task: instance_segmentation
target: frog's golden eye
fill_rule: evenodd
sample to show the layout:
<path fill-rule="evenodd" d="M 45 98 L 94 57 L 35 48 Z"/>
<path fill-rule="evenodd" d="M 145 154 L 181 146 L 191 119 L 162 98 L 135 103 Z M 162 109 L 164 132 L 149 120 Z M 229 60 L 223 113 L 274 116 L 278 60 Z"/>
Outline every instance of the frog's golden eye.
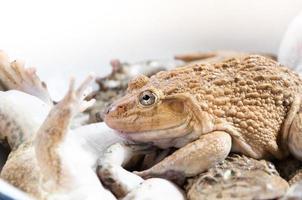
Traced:
<path fill-rule="evenodd" d="M 141 105 L 145 106 L 149 106 L 154 104 L 156 100 L 156 95 L 152 92 L 148 90 L 143 92 L 139 95 L 139 101 Z"/>

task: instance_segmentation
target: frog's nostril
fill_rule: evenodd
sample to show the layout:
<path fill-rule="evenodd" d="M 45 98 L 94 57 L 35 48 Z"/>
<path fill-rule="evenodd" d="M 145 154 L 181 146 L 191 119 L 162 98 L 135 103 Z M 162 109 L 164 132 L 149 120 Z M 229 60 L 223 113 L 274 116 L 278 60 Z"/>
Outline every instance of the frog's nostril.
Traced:
<path fill-rule="evenodd" d="M 116 106 L 110 105 L 106 107 L 104 111 L 105 114 L 109 114 L 107 113 L 114 111 L 116 108 Z"/>
<path fill-rule="evenodd" d="M 120 111 L 124 110 L 124 106 L 122 105 L 110 105 L 104 109 L 103 114 L 104 115 L 110 114 L 111 113 L 113 114 L 115 112 L 122 112 Z"/>

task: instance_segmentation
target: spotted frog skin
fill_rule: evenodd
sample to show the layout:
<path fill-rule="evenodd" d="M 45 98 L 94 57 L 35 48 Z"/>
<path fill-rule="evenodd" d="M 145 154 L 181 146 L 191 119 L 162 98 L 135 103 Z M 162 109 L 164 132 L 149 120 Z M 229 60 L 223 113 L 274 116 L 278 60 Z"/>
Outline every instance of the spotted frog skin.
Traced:
<path fill-rule="evenodd" d="M 217 163 L 225 159 L 230 152 L 237 152 L 258 159 L 281 159 L 292 153 L 297 159 L 302 159 L 301 89 L 302 82 L 299 76 L 289 69 L 270 59 L 256 55 L 249 55 L 225 60 L 217 63 L 201 64 L 193 64 L 168 71 L 160 72 L 150 78 L 139 76 L 130 82 L 126 95 L 108 107 L 105 116 L 105 121 L 108 126 L 118 131 L 124 138 L 137 143 L 151 143 L 161 148 L 177 147 L 177 151 L 149 169 L 136 173 L 144 177 L 157 176 L 169 176 L 177 174 L 187 177 L 193 176 L 206 170 Z"/>

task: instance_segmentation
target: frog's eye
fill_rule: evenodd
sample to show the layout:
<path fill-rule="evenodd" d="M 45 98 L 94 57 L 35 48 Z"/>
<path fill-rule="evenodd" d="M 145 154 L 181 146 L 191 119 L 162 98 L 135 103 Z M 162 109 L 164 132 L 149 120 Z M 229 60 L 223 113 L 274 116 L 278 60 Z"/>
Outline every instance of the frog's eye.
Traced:
<path fill-rule="evenodd" d="M 139 101 L 141 105 L 145 106 L 149 106 L 155 103 L 156 99 L 156 97 L 154 93 L 148 90 L 149 91 L 146 91 L 142 92 L 139 96 Z"/>

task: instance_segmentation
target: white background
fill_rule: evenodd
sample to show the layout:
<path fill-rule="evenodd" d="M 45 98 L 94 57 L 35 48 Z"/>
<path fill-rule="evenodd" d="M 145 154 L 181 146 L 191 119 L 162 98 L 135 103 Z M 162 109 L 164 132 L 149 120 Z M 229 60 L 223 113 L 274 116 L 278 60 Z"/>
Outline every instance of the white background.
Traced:
<path fill-rule="evenodd" d="M 103 75 L 109 72 L 109 61 L 113 58 L 129 61 L 135 61 L 152 58 L 172 58 L 174 54 L 205 50 L 226 49 L 269 52 L 276 53 L 281 39 L 289 22 L 302 8 L 302 0 L 154 0 L 150 1 L 136 0 L 116 0 L 100 1 L 86 0 L 80 1 L 72 0 L 68 1 L 58 0 L 47 1 L 37 0 L 0 0 L 0 48 L 6 51 L 12 59 L 19 58 L 26 60 L 28 65 L 37 67 L 39 73 L 47 82 L 53 96 L 58 97 L 65 89 L 67 78 L 72 74 L 81 77 L 93 70 L 99 75 Z"/>

